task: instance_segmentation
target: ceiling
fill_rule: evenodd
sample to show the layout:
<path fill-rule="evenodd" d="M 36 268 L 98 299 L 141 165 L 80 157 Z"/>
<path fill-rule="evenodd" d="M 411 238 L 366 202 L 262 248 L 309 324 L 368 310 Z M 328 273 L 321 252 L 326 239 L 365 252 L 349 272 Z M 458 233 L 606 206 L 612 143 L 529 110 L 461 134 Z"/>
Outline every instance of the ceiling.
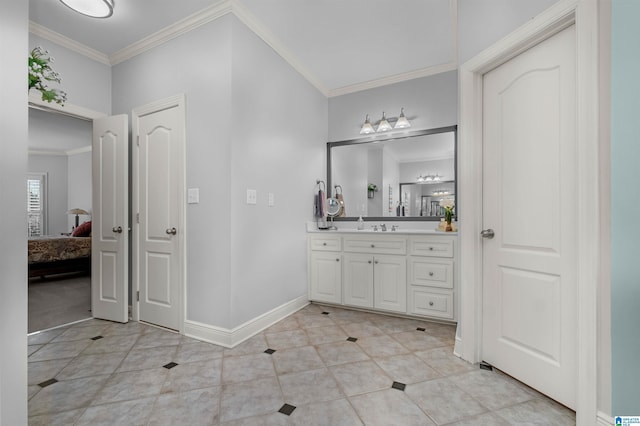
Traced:
<path fill-rule="evenodd" d="M 80 43 L 102 54 L 108 63 L 117 63 L 119 57 L 136 43 L 186 18 L 192 18 L 225 7 L 256 31 L 328 97 L 453 69 L 456 65 L 456 0 L 348 0 L 268 0 L 116 0 L 113 16 L 107 19 L 89 18 L 74 12 L 57 0 L 29 0 L 30 20 L 37 25 Z"/>

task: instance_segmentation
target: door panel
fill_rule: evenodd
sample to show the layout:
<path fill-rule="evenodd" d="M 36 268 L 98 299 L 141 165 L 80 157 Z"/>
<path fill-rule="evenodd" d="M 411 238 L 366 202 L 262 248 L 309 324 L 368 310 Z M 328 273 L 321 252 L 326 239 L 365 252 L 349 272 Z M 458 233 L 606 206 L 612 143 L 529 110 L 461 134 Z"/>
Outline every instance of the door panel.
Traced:
<path fill-rule="evenodd" d="M 577 294 L 576 271 L 576 234 L 575 215 L 577 203 L 575 116 L 575 28 L 571 26 L 484 75 L 483 192 L 483 228 L 495 230 L 495 238 L 483 240 L 483 359 L 491 364 L 568 406 L 574 407 L 576 391 L 576 306 Z"/>
<path fill-rule="evenodd" d="M 184 198 L 183 148 L 184 142 L 184 110 L 175 104 L 166 107 L 152 108 L 140 114 L 134 109 L 134 128 L 138 143 L 136 149 L 134 197 L 138 218 L 136 238 L 137 247 L 135 253 L 139 294 L 139 316 L 141 320 L 179 331 L 182 325 L 183 257 L 183 243 L 184 233 L 182 213 Z"/>
<path fill-rule="evenodd" d="M 344 297 L 343 301 L 345 305 L 350 305 L 355 306 L 372 308 L 374 303 L 373 286 L 373 256 L 368 254 L 346 253 L 343 255 L 344 263 Z"/>
<path fill-rule="evenodd" d="M 376 255 L 374 261 L 374 308 L 406 313 L 407 289 L 407 281 L 406 277 L 407 269 L 406 259 L 404 256 L 382 255 Z"/>
<path fill-rule="evenodd" d="M 92 312 L 94 317 L 119 322 L 128 322 L 128 142 L 128 116 L 120 115 L 103 119 L 96 119 L 93 123 L 93 137 L 92 160 L 93 177 L 92 248 Z"/>

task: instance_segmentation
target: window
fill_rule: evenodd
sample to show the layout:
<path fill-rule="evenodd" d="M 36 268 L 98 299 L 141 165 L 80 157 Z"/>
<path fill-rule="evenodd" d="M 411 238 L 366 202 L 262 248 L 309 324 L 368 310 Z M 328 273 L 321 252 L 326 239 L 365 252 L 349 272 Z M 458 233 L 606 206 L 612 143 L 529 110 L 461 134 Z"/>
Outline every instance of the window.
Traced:
<path fill-rule="evenodd" d="M 47 230 L 46 211 L 46 193 L 47 173 L 31 173 L 27 175 L 27 205 L 28 227 L 28 237 L 46 235 Z"/>

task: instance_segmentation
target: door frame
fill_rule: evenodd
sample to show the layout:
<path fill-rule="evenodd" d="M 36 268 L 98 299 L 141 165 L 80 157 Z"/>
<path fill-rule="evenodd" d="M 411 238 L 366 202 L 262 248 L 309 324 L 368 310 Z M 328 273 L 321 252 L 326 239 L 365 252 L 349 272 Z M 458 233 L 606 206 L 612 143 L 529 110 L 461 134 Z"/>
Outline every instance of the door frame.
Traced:
<path fill-rule="evenodd" d="M 601 154 L 601 141 L 599 135 L 600 124 L 599 93 L 599 0 L 562 0 L 459 67 L 460 119 L 459 165 L 459 202 L 463 207 L 460 214 L 460 283 L 461 290 L 459 334 L 455 352 L 467 361 L 475 363 L 482 360 L 482 276 L 483 246 L 479 235 L 483 225 L 482 211 L 483 199 L 482 191 L 483 75 L 541 41 L 574 24 L 576 29 L 576 106 L 576 137 L 580 144 L 578 152 L 578 210 L 575 214 L 579 234 L 577 261 L 578 298 L 577 303 L 577 369 L 576 418 L 578 424 L 595 424 L 598 420 L 598 362 L 599 350 L 598 321 L 610 321 L 599 317 L 599 279 L 608 287 L 608 278 L 601 272 L 602 262 L 610 255 L 600 243 L 608 238 L 609 229 L 602 224 L 600 208 L 601 200 L 600 188 L 607 189 L 606 181 L 601 187 L 599 179 L 608 179 L 608 172 L 602 169 Z"/>
<path fill-rule="evenodd" d="M 178 209 L 177 227 L 180 231 L 176 235 L 178 242 L 178 252 L 180 273 L 179 292 L 181 299 L 177 304 L 180 310 L 179 315 L 181 319 L 178 332 L 184 335 L 184 325 L 186 318 L 186 213 L 186 122 L 185 94 L 178 94 L 134 108 L 132 112 L 132 154 L 131 173 L 132 177 L 131 200 L 131 222 L 132 226 L 131 245 L 131 266 L 132 294 L 131 301 L 133 321 L 140 321 L 139 301 L 136 294 L 140 291 L 139 270 L 139 223 L 134 219 L 139 209 L 139 144 L 136 126 L 137 121 L 140 117 L 171 108 L 177 108 L 181 115 L 181 145 L 178 149 L 180 158 L 176 159 L 180 168 L 178 175 L 181 182 L 177 185 L 179 189 L 178 198 L 182 201 Z"/>

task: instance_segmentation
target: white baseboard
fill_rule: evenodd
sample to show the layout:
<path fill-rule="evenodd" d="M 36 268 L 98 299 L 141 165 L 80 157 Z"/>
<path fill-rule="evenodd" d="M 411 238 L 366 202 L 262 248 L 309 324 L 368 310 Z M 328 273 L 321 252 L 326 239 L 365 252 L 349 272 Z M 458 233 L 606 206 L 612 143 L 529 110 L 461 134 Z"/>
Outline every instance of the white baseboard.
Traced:
<path fill-rule="evenodd" d="M 309 301 L 306 294 L 305 294 L 255 318 L 252 319 L 232 329 L 228 329 L 214 326 L 194 321 L 186 320 L 184 324 L 184 333 L 186 336 L 218 345 L 228 348 L 232 348 L 293 313 L 308 305 Z"/>
<path fill-rule="evenodd" d="M 598 411 L 597 414 L 597 426 L 610 426 L 614 425 L 614 418 L 600 411 Z"/>

